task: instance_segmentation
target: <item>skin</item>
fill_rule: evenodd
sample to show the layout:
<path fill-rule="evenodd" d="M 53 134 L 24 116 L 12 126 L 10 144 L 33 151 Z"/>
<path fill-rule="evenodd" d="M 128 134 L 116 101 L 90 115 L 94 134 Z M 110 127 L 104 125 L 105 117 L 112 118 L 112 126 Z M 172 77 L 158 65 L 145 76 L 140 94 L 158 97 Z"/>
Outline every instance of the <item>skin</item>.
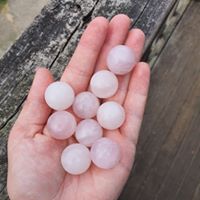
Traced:
<path fill-rule="evenodd" d="M 118 78 L 120 79 L 119 89 L 115 95 L 111 98 L 106 100 L 115 100 L 124 106 L 126 113 L 126 120 L 121 128 L 113 131 L 104 131 L 104 135 L 118 142 L 121 148 L 122 156 L 120 163 L 112 169 L 108 170 L 100 169 L 92 165 L 86 173 L 76 176 L 71 175 L 65 172 L 62 167 L 60 161 L 60 155 L 64 148 L 75 141 L 72 137 L 66 141 L 61 141 L 51 138 L 45 128 L 46 122 L 52 111 L 46 104 L 44 98 L 44 93 L 47 86 L 54 81 L 50 72 L 45 68 L 37 68 L 34 80 L 31 87 L 29 94 L 21 112 L 12 129 L 9 136 L 8 147 L 8 174 L 7 185 L 9 196 L 11 200 L 64 200 L 68 199 L 73 200 L 87 199 L 104 200 L 112 200 L 117 199 L 125 184 L 130 173 L 133 164 L 139 132 L 142 121 L 148 91 L 150 72 L 148 64 L 139 62 L 135 67 L 132 73 Z M 114 46 L 118 44 L 126 44 L 134 50 L 138 60 L 139 61 L 143 48 L 145 37 L 142 31 L 138 29 L 129 30 L 130 20 L 127 16 L 121 14 L 115 16 L 110 22 L 106 19 L 102 17 L 97 17 L 89 24 L 80 41 L 71 60 L 62 75 L 61 80 L 69 83 L 74 89 L 76 94 L 80 92 L 88 89 L 88 84 L 91 76 L 96 70 L 106 69 L 106 56 L 109 50 Z"/>

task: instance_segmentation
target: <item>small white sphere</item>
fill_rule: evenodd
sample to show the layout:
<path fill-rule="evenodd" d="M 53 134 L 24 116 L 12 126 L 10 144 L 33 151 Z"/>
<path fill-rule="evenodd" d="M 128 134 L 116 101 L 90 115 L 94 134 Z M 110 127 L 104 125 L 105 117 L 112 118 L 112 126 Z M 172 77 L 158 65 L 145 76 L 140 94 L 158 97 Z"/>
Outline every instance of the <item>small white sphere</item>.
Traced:
<path fill-rule="evenodd" d="M 45 92 L 45 99 L 48 106 L 55 110 L 64 110 L 70 107 L 72 104 L 74 100 L 74 92 L 71 86 L 67 83 L 59 81 L 57 81 L 55 82 L 50 84 L 47 88 Z"/>
<path fill-rule="evenodd" d="M 78 142 L 86 146 L 90 147 L 97 139 L 101 138 L 103 134 L 103 130 L 96 120 L 92 119 L 85 119 L 87 120 L 82 120 L 78 125 L 76 129 L 75 136 Z"/>
<path fill-rule="evenodd" d="M 119 162 L 121 158 L 121 154 L 120 147 L 116 142 L 108 138 L 105 138 L 105 137 L 98 140 L 92 145 L 91 150 L 91 158 L 94 164 L 100 168 L 106 169 L 110 169 L 116 166 Z"/>
<path fill-rule="evenodd" d="M 107 59 L 107 65 L 109 69 L 109 70 L 118 75 L 122 75 L 126 74 L 131 71 L 136 64 L 136 58 L 133 49 L 130 48 L 130 47 L 123 45 L 118 45 L 113 48 L 112 48 L 108 54 Z"/>
<path fill-rule="evenodd" d="M 74 131 L 75 133 L 76 126 L 77 124 L 74 116 L 70 113 L 66 111 L 56 111 L 58 112 L 54 112 L 48 119 L 46 127 L 49 132 L 49 133 L 52 137 L 56 139 L 60 139 L 63 140 L 68 138 L 73 135 Z"/>
<path fill-rule="evenodd" d="M 72 144 L 65 148 L 61 156 L 61 163 L 66 172 L 67 172 L 73 175 L 78 175 L 83 173 L 87 171 L 87 170 L 90 166 L 91 162 L 90 152 L 88 149 L 88 148 L 81 144 L 75 143 L 77 144 Z"/>
<path fill-rule="evenodd" d="M 107 70 L 103 70 L 96 72 L 92 77 L 90 83 L 90 88 L 91 90 L 97 97 L 102 98 L 108 98 L 114 95 L 116 92 L 118 88 L 118 80 L 116 76 L 111 72 Z"/>
<path fill-rule="evenodd" d="M 87 92 L 82 92 L 78 94 L 75 98 L 75 100 L 73 104 L 73 110 L 76 115 L 80 118 L 86 119 L 94 117 L 96 115 L 99 105 L 99 101 L 97 97 L 93 94 L 91 92 L 85 91 Z"/>
<path fill-rule="evenodd" d="M 99 108 L 97 112 L 97 120 L 102 127 L 109 130 L 113 130 L 118 128 L 122 125 L 125 120 L 125 113 L 124 108 L 118 103 L 113 101 L 109 101 L 104 103 L 99 107 Z"/>

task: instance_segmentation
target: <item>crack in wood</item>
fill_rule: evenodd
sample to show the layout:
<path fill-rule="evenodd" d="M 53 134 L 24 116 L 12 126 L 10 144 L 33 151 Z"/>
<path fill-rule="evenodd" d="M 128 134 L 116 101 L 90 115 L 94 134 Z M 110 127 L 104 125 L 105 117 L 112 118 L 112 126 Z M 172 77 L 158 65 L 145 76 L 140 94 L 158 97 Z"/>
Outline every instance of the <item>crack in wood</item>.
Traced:
<path fill-rule="evenodd" d="M 190 0 L 177 0 L 179 1 L 175 1 L 168 14 L 169 15 L 166 15 L 165 19 L 152 40 L 148 47 L 146 47 L 146 49 L 145 54 L 144 54 L 142 59 L 149 63 L 152 71 L 157 60 L 161 54 L 167 43 L 174 31 L 181 19 L 184 14 L 192 1 Z M 177 19 L 171 23 L 168 22 L 172 20 L 170 19 Z M 182 4 L 182 8 L 181 6 Z"/>
<path fill-rule="evenodd" d="M 85 23 L 86 24 L 91 20 L 93 12 L 94 12 L 96 6 L 99 2 L 101 0 L 97 0 L 95 4 L 91 10 L 87 15 L 83 17 L 82 21 L 83 21 L 82 27 L 84 27 Z"/>
<path fill-rule="evenodd" d="M 131 28 L 135 28 L 134 27 L 137 23 L 140 18 L 144 13 L 148 5 L 151 0 L 148 0 L 145 5 L 143 9 L 140 14 L 133 23 L 131 27 Z"/>
<path fill-rule="evenodd" d="M 67 46 L 69 42 L 73 36 L 77 31 L 81 24 L 81 28 L 82 27 L 88 23 L 91 18 L 92 15 L 94 11 L 96 4 L 100 1 L 98 0 L 97 0 L 91 11 L 85 16 L 82 19 L 82 24 L 81 22 L 78 24 L 70 35 L 69 37 L 61 49 L 57 54 L 54 59 L 49 66 L 49 69 L 51 69 L 54 64 L 57 60 L 62 52 L 64 51 Z M 0 130 L 4 128 L 9 122 L 10 121 L 12 120 L 19 111 L 22 105 L 26 99 L 27 96 L 27 94 L 19 104 L 16 109 L 11 116 L 9 116 L 7 120 L 1 125 Z M 19 82 L 24 81 L 22 80 L 26 77 L 24 76 Z M 12 89 L 14 90 L 17 85 Z M 28 74 L 31 70 L 27 72 Z M 8 99 L 8 96 L 7 97 Z"/>
<path fill-rule="evenodd" d="M 19 111 L 21 107 L 25 101 L 27 97 L 27 94 L 22 101 L 20 103 L 13 114 L 9 117 L 6 121 L 0 128 L 1 131 L 15 116 Z"/>

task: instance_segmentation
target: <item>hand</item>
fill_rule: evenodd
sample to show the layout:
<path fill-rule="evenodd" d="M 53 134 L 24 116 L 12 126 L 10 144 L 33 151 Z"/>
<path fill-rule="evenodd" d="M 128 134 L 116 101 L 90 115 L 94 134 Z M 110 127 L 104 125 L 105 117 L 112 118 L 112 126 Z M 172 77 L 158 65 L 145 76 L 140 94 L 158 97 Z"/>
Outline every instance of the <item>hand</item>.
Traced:
<path fill-rule="evenodd" d="M 115 168 L 108 170 L 103 170 L 92 165 L 86 173 L 78 176 L 74 176 L 67 173 L 63 170 L 60 161 L 60 155 L 64 148 L 70 143 L 74 142 L 72 138 L 67 141 L 59 141 L 51 138 L 44 128 L 47 120 L 52 111 L 47 105 L 44 100 L 44 93 L 47 86 L 54 81 L 48 69 L 38 67 L 33 83 L 26 101 L 21 112 L 10 133 L 8 144 L 8 192 L 11 200 L 73 200 L 75 199 L 80 200 L 84 199 L 107 200 L 117 199 L 125 184 L 131 170 L 134 158 L 138 136 L 142 120 L 148 89 L 150 72 L 149 67 L 146 63 L 138 63 L 134 69 L 133 73 L 128 75 L 119 77 L 120 81 L 119 89 L 115 96 L 109 99 L 115 100 L 124 106 L 126 113 L 126 120 L 124 124 L 120 129 L 113 131 L 105 131 L 104 135 L 118 142 L 121 148 L 122 156 L 120 163 Z M 100 70 L 106 68 L 105 58 L 110 48 L 118 44 L 125 44 L 134 49 L 138 60 L 140 59 L 144 43 L 144 34 L 139 29 L 133 29 L 129 31 L 130 19 L 124 15 L 116 15 L 109 23 L 104 17 L 97 17 L 90 23 L 85 31 L 73 56 L 62 76 L 61 80 L 69 83 L 74 89 L 76 94 L 87 89 L 90 78 L 94 70 Z"/>

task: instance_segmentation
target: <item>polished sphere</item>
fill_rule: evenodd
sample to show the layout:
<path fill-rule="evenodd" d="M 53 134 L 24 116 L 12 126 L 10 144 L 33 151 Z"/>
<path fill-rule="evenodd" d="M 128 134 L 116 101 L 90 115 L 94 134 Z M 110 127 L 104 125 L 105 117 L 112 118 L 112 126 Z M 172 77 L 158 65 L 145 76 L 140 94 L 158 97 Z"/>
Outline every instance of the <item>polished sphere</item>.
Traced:
<path fill-rule="evenodd" d="M 90 88 L 91 90 L 97 97 L 102 98 L 108 98 L 114 95 L 116 92 L 118 88 L 118 80 L 116 76 L 111 72 L 107 70 L 103 70 L 96 72 L 92 77 L 90 83 Z"/>
<path fill-rule="evenodd" d="M 70 107 L 72 104 L 74 100 L 74 92 L 72 88 L 69 84 L 65 83 L 66 82 L 56 81 L 58 82 L 51 83 L 47 88 L 45 92 L 45 99 L 48 106 L 55 110 L 64 110 Z"/>
<path fill-rule="evenodd" d="M 121 158 L 121 154 L 120 147 L 116 142 L 108 138 L 105 138 L 105 137 L 98 140 L 92 145 L 91 150 L 91 158 L 94 164 L 100 168 L 105 169 L 110 169 L 116 166 L 119 162 Z"/>
<path fill-rule="evenodd" d="M 75 143 L 76 144 L 72 144 L 65 148 L 61 156 L 61 163 L 66 172 L 73 175 L 78 175 L 83 173 L 86 172 L 89 167 L 90 167 L 91 161 L 90 150 L 89 152 L 88 148 L 81 144 Z"/>
<path fill-rule="evenodd" d="M 109 69 L 109 70 L 118 75 L 123 75 L 129 73 L 133 68 L 136 64 L 136 58 L 133 49 L 130 48 L 130 47 L 123 45 L 118 45 L 113 48 L 112 48 L 108 54 L 107 59 L 107 65 Z"/>
<path fill-rule="evenodd" d="M 125 113 L 124 109 L 121 105 L 116 102 L 112 101 L 108 101 L 108 102 L 103 103 L 99 108 L 97 112 L 97 120 L 102 127 L 109 130 L 113 130 L 118 128 L 122 125 L 125 120 Z"/>
<path fill-rule="evenodd" d="M 56 111 L 58 112 L 54 112 L 48 119 L 46 127 L 51 137 L 52 137 L 56 139 L 62 139 L 60 140 L 66 139 L 73 135 L 74 131 L 75 133 L 76 126 L 77 124 L 74 116 L 70 113 L 66 111 Z"/>
<path fill-rule="evenodd" d="M 87 92 L 82 92 L 78 94 L 75 98 L 75 100 L 73 104 L 73 110 L 76 115 L 80 118 L 85 119 L 91 118 L 95 116 L 97 112 L 99 105 L 99 101 L 97 97 L 93 94 L 91 92 L 85 91 Z"/>
<path fill-rule="evenodd" d="M 76 129 L 75 136 L 78 142 L 86 146 L 90 147 L 97 139 L 101 138 L 103 134 L 103 130 L 96 120 L 92 119 L 84 119 L 86 120 L 82 120 L 78 125 Z"/>

